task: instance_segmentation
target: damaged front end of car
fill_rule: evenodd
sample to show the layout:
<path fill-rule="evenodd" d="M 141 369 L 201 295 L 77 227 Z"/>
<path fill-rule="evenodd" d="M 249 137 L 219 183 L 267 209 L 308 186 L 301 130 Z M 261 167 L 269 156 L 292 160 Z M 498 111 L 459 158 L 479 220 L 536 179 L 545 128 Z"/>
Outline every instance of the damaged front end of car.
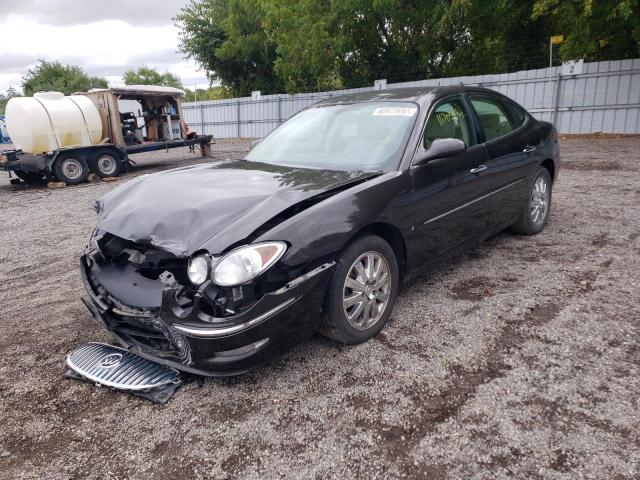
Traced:
<path fill-rule="evenodd" d="M 96 229 L 81 259 L 81 273 L 88 297 L 83 300 L 97 322 L 112 333 L 127 350 L 142 357 L 182 371 L 209 376 L 225 376 L 243 373 L 271 361 L 296 343 L 313 334 L 318 328 L 324 293 L 333 262 L 320 260 L 314 264 L 290 267 L 278 261 L 247 283 L 225 286 L 214 283 L 211 270 L 195 284 L 189 273 L 189 257 L 181 257 L 148 243 L 138 243 Z M 225 256 L 198 252 L 210 260 L 212 268 Z"/>
<path fill-rule="evenodd" d="M 113 189 L 96 202 L 97 225 L 81 258 L 81 272 L 87 295 L 85 303 L 98 323 L 111 332 L 128 352 L 179 371 L 211 376 L 237 375 L 268 363 L 318 330 L 326 291 L 336 255 L 352 228 L 349 213 L 354 206 L 347 190 L 381 175 L 377 172 L 307 169 L 245 161 L 230 161 L 182 168 L 138 177 Z M 321 216 L 324 204 L 344 195 L 340 215 L 330 214 L 340 231 L 316 232 L 320 221 L 306 221 L 304 229 L 294 226 L 312 214 Z"/>

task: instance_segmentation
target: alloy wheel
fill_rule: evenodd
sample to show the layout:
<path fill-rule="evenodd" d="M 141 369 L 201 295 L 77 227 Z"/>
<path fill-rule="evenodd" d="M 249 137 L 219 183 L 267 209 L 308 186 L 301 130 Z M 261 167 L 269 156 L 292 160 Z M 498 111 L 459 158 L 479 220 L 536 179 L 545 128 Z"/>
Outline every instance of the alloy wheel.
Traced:
<path fill-rule="evenodd" d="M 350 268 L 343 287 L 343 310 L 349 325 L 358 330 L 366 330 L 380 320 L 388 304 L 391 288 L 391 277 L 389 265 L 384 256 L 374 251 L 368 251 L 359 256 Z"/>
<path fill-rule="evenodd" d="M 534 184 L 530 204 L 530 214 L 531 220 L 534 224 L 538 225 L 543 222 L 546 218 L 549 207 L 550 199 L 550 189 L 547 180 L 543 177 L 538 177 Z"/>

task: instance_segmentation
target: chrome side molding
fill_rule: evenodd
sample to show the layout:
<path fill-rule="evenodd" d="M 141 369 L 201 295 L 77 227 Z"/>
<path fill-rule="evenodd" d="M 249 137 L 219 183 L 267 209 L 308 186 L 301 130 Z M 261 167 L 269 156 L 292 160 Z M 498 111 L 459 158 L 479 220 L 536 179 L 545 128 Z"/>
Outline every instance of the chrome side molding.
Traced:
<path fill-rule="evenodd" d="M 181 332 L 191 336 L 208 338 L 225 336 L 241 332 L 255 326 L 282 311 L 299 299 L 301 297 L 293 297 L 248 321 L 235 325 L 224 327 L 195 327 L 179 324 L 173 324 L 172 327 Z"/>

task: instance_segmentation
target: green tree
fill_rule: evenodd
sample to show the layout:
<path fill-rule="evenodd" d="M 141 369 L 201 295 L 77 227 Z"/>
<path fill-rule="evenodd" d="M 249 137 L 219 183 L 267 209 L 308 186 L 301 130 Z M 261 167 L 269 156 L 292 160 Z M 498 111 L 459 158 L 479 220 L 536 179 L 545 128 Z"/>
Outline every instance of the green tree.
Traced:
<path fill-rule="evenodd" d="M 187 57 L 196 61 L 207 73 L 211 81 L 219 81 L 221 85 L 235 96 L 247 95 L 253 90 L 260 90 L 265 93 L 282 92 L 283 83 L 275 73 L 276 48 L 263 28 L 264 11 L 261 3 L 250 0 L 192 0 L 181 11 L 173 21 L 179 29 L 179 48 Z"/>
<path fill-rule="evenodd" d="M 183 89 L 181 80 L 174 74 L 169 72 L 161 73 L 152 68 L 146 67 L 141 67 L 136 70 L 129 70 L 124 73 L 123 78 L 125 85 L 154 85 L 171 87 Z"/>
<path fill-rule="evenodd" d="M 287 92 L 291 93 L 315 90 L 327 90 L 342 87 L 338 70 L 338 54 L 343 43 L 340 35 L 336 12 L 326 0 L 302 0 L 295 2 L 287 0 L 261 0 L 265 14 L 263 24 L 269 38 L 276 46 L 277 57 L 274 64 L 274 71 L 283 82 Z"/>
<path fill-rule="evenodd" d="M 546 19 L 532 17 L 534 0 L 496 0 L 491 2 L 472 1 L 454 1 L 440 22 L 440 28 L 445 32 L 453 28 L 460 32 L 457 36 L 445 41 L 446 46 L 443 50 L 450 52 L 442 69 L 442 74 L 448 76 L 499 73 L 545 67 L 548 61 L 548 47 L 549 37 L 553 33 Z"/>
<path fill-rule="evenodd" d="M 375 79 L 386 78 L 391 82 L 416 79 L 440 74 L 449 57 L 448 48 L 459 40 L 463 25 L 454 25 L 448 30 L 441 28 L 441 20 L 451 6 L 438 0 L 344 0 L 337 2 L 322 0 L 303 0 L 297 3 L 286 0 L 262 0 L 266 10 L 265 25 L 277 44 L 276 72 L 285 80 L 288 92 L 314 88 L 331 88 L 336 86 L 353 87 L 371 85 Z"/>
<path fill-rule="evenodd" d="M 346 87 L 371 85 L 375 79 L 385 78 L 390 82 L 396 82 L 419 79 L 440 74 L 441 65 L 446 62 L 448 53 L 443 48 L 442 34 L 439 28 L 439 20 L 446 12 L 449 3 L 436 0 L 413 1 L 409 0 L 347 0 L 335 4 L 334 8 L 338 9 L 336 16 L 340 19 L 340 27 L 343 44 L 338 61 L 340 75 Z M 459 32 L 448 32 L 454 39 Z"/>
<path fill-rule="evenodd" d="M 45 60 L 40 60 L 38 64 L 33 69 L 29 69 L 27 73 L 23 78 L 21 86 L 25 95 L 33 95 L 33 93 L 40 91 L 58 91 L 68 95 L 75 92 L 86 91 L 92 88 L 107 88 L 108 84 L 104 78 L 88 76 L 79 66 L 65 65 L 57 61 L 50 62 Z"/>
<path fill-rule="evenodd" d="M 221 86 L 216 86 L 214 87 L 210 87 L 207 89 L 197 89 L 197 96 L 195 91 L 185 87 L 185 92 L 184 101 L 187 102 L 222 99 L 226 98 L 230 98 L 233 96 Z"/>
<path fill-rule="evenodd" d="M 0 94 L 0 114 L 4 114 L 5 112 L 6 105 L 11 98 L 20 96 L 19 92 L 12 86 L 10 86 L 4 94 Z"/>
<path fill-rule="evenodd" d="M 564 34 L 566 40 L 559 46 L 559 56 L 561 60 L 584 58 L 592 61 L 633 58 L 640 56 L 640 0 L 606 0 L 596 1 L 574 0 L 536 0 L 533 7 L 532 18 L 547 20 L 551 25 L 554 34 Z"/>
<path fill-rule="evenodd" d="M 246 95 L 252 90 L 261 90 L 266 93 L 306 91 L 371 85 L 375 79 L 386 78 L 390 83 L 431 78 L 497 73 L 544 67 L 548 64 L 548 42 L 551 35 L 563 33 L 566 39 L 559 49 L 559 59 L 613 60 L 640 56 L 640 0 L 296 0 L 191 0 L 174 21 L 180 32 L 181 51 L 195 60 L 233 95 Z"/>

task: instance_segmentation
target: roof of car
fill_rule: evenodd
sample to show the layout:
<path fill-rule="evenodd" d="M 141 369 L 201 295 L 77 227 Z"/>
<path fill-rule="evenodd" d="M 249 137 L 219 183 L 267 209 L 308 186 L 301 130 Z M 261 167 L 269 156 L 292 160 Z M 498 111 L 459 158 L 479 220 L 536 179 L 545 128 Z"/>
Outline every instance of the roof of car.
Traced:
<path fill-rule="evenodd" d="M 315 105 L 324 105 L 344 103 L 351 103 L 371 101 L 398 100 L 416 101 L 430 94 L 436 97 L 439 97 L 453 93 L 468 92 L 477 92 L 496 93 L 495 91 L 484 88 L 459 85 L 453 86 L 434 86 L 420 87 L 398 88 L 383 90 L 357 92 L 333 97 L 320 101 Z"/>

